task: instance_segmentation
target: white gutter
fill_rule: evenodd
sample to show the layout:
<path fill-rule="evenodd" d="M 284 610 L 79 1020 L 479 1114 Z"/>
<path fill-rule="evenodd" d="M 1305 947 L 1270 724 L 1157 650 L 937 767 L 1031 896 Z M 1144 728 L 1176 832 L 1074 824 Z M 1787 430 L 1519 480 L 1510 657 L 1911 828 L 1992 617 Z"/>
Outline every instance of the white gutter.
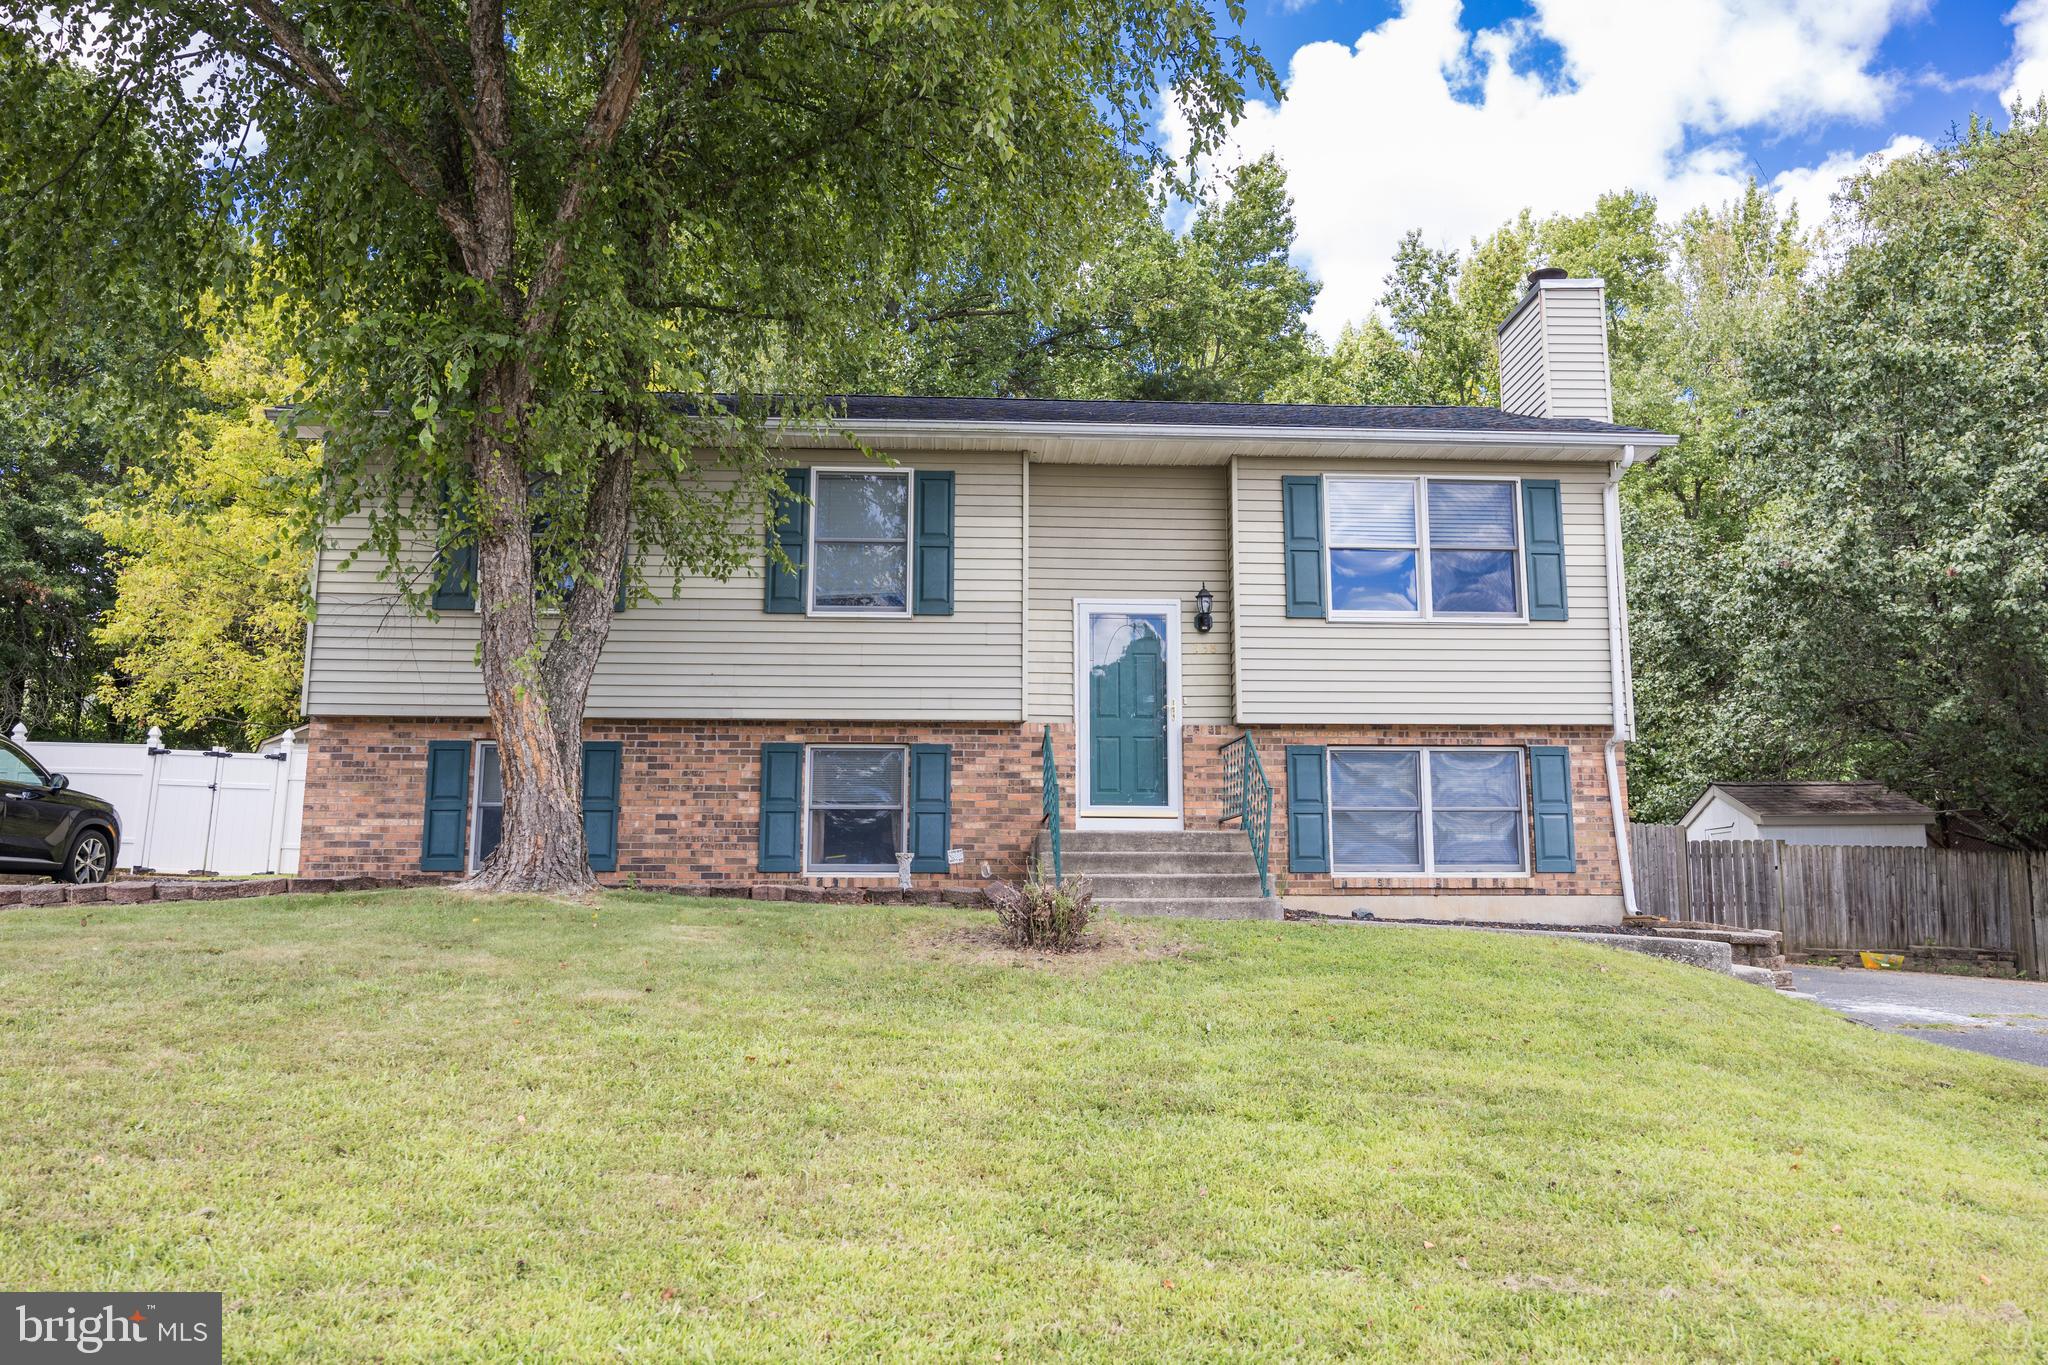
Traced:
<path fill-rule="evenodd" d="M 1613 731 L 1604 746 L 1605 766 L 1615 835 L 1625 915 L 1639 914 L 1633 881 L 1628 815 L 1623 798 L 1617 756 L 1620 743 L 1634 738 L 1632 688 L 1628 650 L 1624 572 L 1618 487 L 1620 480 L 1635 461 L 1636 445 L 1624 445 L 1622 459 L 1615 464 L 1602 492 L 1607 561 L 1608 610 Z"/>

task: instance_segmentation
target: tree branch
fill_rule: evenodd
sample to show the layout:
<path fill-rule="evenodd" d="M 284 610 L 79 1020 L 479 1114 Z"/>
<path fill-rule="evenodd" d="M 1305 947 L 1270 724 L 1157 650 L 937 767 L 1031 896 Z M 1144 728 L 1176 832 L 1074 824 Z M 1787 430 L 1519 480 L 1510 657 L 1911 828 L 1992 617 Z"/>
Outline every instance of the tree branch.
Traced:
<path fill-rule="evenodd" d="M 475 226 L 467 214 L 450 197 L 432 165 L 361 105 L 345 82 L 314 49 L 301 30 L 269 0 L 242 0 L 241 7 L 260 25 L 283 59 L 234 34 L 223 32 L 224 25 L 215 25 L 190 15 L 183 16 L 216 42 L 307 95 L 320 99 L 356 123 L 404 183 L 435 211 L 437 217 L 468 255 L 476 239 Z"/>
<path fill-rule="evenodd" d="M 661 14 L 661 0 L 642 0 L 628 21 L 591 108 L 555 216 L 553 233 L 527 294 L 524 330 L 531 337 L 551 328 L 558 307 L 554 297 L 567 271 L 567 234 L 581 215 L 591 176 L 599 159 L 612 147 L 637 98 L 644 61 L 644 39 Z"/>
<path fill-rule="evenodd" d="M 478 155 L 485 155 L 480 132 L 468 106 L 467 97 L 457 84 L 436 43 L 410 0 L 396 0 L 396 8 L 405 19 L 421 52 L 426 56 L 430 69 L 449 98 L 457 120 Z"/>

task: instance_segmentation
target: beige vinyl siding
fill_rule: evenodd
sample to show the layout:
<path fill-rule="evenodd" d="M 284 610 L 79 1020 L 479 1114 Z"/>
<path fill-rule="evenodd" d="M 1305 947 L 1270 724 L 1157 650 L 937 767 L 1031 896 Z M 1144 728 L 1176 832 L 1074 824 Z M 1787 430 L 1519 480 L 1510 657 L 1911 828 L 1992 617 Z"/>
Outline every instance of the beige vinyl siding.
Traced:
<path fill-rule="evenodd" d="M 592 685 L 589 714 L 601 718 L 717 718 L 835 720 L 1017 720 L 1022 713 L 1023 474 L 1016 454 L 925 454 L 904 466 L 956 472 L 954 615 L 876 620 L 764 613 L 759 560 L 728 582 L 690 577 L 671 598 L 672 575 L 662 565 L 642 565 L 656 598 L 638 603 L 615 621 Z M 472 613 L 445 614 L 438 622 L 409 616 L 368 554 L 344 572 L 345 551 L 362 540 L 361 517 L 331 530 L 322 556 L 306 705 L 310 715 L 481 715 L 487 713 L 475 658 L 477 623 Z M 842 455 L 802 463 L 857 467 L 858 459 Z M 423 547 L 413 562 L 424 575 L 432 555 Z"/>
<path fill-rule="evenodd" d="M 1052 722 L 1071 721 L 1074 715 L 1074 599 L 1079 598 L 1170 598 L 1182 603 L 1183 722 L 1191 724 L 1226 724 L 1231 720 L 1230 653 L 1229 468 L 1039 464 L 1031 466 L 1030 515 L 1031 719 Z M 1214 630 L 1206 636 L 1195 631 L 1194 593 L 1205 581 L 1214 596 Z"/>
<path fill-rule="evenodd" d="M 1548 375 L 1548 416 L 1612 421 L 1603 290 L 1585 287 L 1545 288 L 1541 302 L 1545 332 L 1545 365 Z"/>
<path fill-rule="evenodd" d="M 1374 467 L 1373 474 L 1458 473 L 1559 479 L 1561 485 L 1569 618 L 1565 622 L 1348 621 L 1286 618 L 1280 492 L 1283 475 L 1358 473 L 1357 465 L 1241 458 L 1238 464 L 1239 720 L 1245 723 L 1469 724 L 1612 723 L 1603 495 L 1604 468 L 1437 462 Z"/>
<path fill-rule="evenodd" d="M 1501 387 L 1501 405 L 1504 411 L 1526 415 L 1544 415 L 1548 401 L 1544 383 L 1544 363 L 1542 303 L 1540 297 L 1521 310 L 1510 327 L 1499 339 Z"/>

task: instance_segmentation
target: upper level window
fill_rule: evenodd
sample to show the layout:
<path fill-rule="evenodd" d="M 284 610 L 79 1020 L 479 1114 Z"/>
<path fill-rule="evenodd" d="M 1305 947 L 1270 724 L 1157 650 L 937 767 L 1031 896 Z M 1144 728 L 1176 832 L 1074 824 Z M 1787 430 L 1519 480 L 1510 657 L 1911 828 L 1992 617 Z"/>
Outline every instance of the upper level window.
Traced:
<path fill-rule="evenodd" d="M 1337 871 L 1384 873 L 1509 873 L 1525 871 L 1522 752 L 1512 749 L 1332 749 L 1328 756 L 1333 864 Z"/>
<path fill-rule="evenodd" d="M 1522 612 L 1518 497 L 1516 481 L 1429 477 L 1421 478 L 1332 478 L 1327 481 L 1327 530 L 1331 615 L 1433 618 L 1479 616 L 1518 618 Z"/>
<path fill-rule="evenodd" d="M 811 610 L 816 613 L 909 615 L 911 471 L 812 471 L 812 486 Z"/>

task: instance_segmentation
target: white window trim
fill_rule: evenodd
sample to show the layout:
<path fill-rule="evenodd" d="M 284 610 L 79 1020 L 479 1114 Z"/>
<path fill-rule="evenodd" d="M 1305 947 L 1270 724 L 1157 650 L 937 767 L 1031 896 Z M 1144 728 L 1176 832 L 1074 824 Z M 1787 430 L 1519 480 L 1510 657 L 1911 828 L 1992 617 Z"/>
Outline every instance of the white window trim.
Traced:
<path fill-rule="evenodd" d="M 1321 500 L 1322 562 L 1324 601 L 1329 604 L 1327 620 L 1353 622 L 1528 624 L 1527 556 L 1520 476 L 1490 474 L 1360 475 L 1324 475 L 1324 494 Z M 1511 489 L 1514 575 L 1517 609 L 1514 613 L 1437 612 L 1433 609 L 1428 516 L 1428 487 L 1431 482 L 1461 482 L 1507 483 Z M 1332 485 L 1349 482 L 1404 482 L 1415 485 L 1417 580 L 1418 608 L 1413 611 L 1363 611 L 1338 609 L 1335 604 L 1333 558 L 1336 547 L 1331 532 Z"/>
<path fill-rule="evenodd" d="M 909 791 L 911 779 L 911 747 L 903 744 L 849 742 L 832 744 L 807 744 L 803 745 L 802 794 L 800 809 L 800 862 L 805 876 L 815 878 L 883 879 L 894 881 L 898 875 L 897 867 L 819 868 L 812 865 L 810 837 L 812 808 L 811 802 L 812 753 L 819 750 L 847 749 L 852 750 L 898 750 L 902 755 L 902 786 L 898 808 L 901 813 L 904 838 L 907 843 L 910 832 Z"/>
<path fill-rule="evenodd" d="M 481 760 L 484 750 L 498 748 L 495 740 L 478 739 L 472 742 L 471 754 L 468 809 L 466 813 L 467 827 L 465 842 L 466 865 L 469 872 L 474 873 L 483 860 L 479 853 L 480 834 Z M 502 803 L 501 799 L 501 840 L 502 836 Z M 502 794 L 502 771 L 501 767 L 501 798 Z"/>
<path fill-rule="evenodd" d="M 1514 745 L 1412 746 L 1340 745 L 1325 748 L 1325 789 L 1328 794 L 1329 847 L 1331 876 L 1337 880 L 1404 881 L 1434 881 L 1446 878 L 1529 878 L 1532 874 L 1530 803 L 1528 790 L 1529 770 L 1526 749 Z M 1336 815 L 1334 761 L 1339 752 L 1411 753 L 1423 756 L 1419 764 L 1422 870 L 1380 870 L 1339 864 L 1336 843 Z M 1428 756 L 1438 753 L 1507 753 L 1515 755 L 1517 766 L 1517 845 L 1521 866 L 1511 869 L 1440 867 L 1435 862 L 1433 780 Z"/>
<path fill-rule="evenodd" d="M 842 467 L 822 466 L 809 470 L 810 515 L 806 519 L 805 564 L 805 607 L 807 616 L 837 619 L 905 619 L 912 616 L 916 597 L 916 586 L 913 580 L 916 531 L 915 468 Z M 869 475 L 901 478 L 904 483 L 906 519 L 903 552 L 905 601 L 902 610 L 820 608 L 816 603 L 818 557 L 816 549 L 822 499 L 819 493 L 820 475 Z"/>

